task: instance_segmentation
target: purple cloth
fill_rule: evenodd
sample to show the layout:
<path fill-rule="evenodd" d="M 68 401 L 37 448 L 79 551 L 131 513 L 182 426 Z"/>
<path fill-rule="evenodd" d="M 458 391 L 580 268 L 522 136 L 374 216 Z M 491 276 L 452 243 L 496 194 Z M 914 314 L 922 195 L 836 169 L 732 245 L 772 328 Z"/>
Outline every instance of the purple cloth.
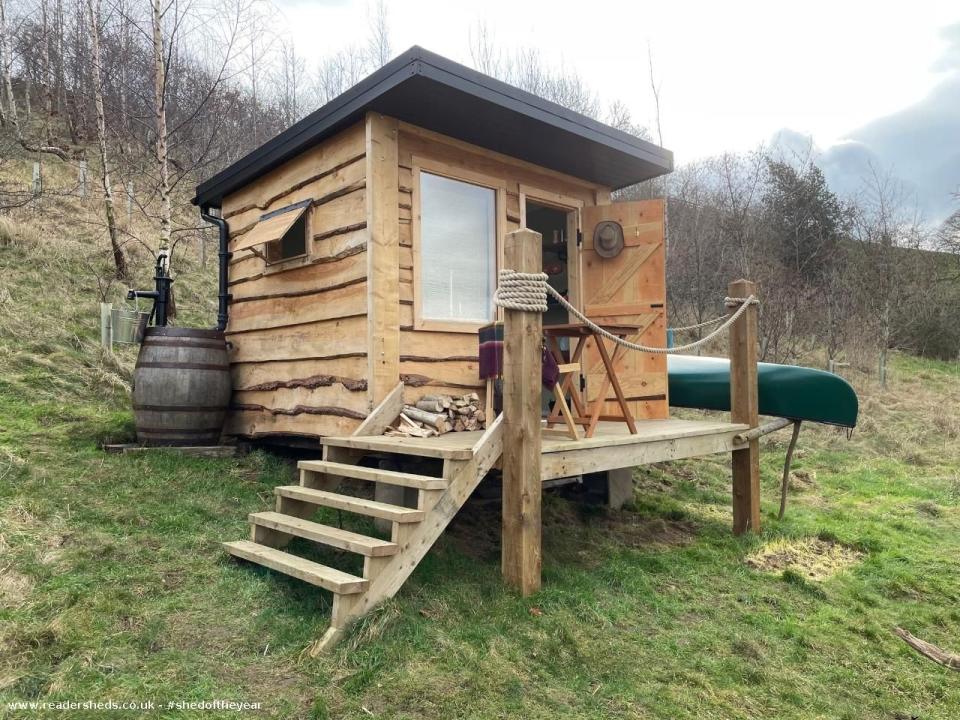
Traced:
<path fill-rule="evenodd" d="M 502 376 L 503 366 L 503 323 L 494 323 L 483 327 L 479 331 L 479 378 L 483 380 Z M 542 383 L 545 388 L 552 389 L 559 379 L 559 370 L 557 362 L 545 346 L 542 351 Z"/>
<path fill-rule="evenodd" d="M 498 321 L 489 325 L 481 327 L 478 332 L 479 338 L 479 375 L 481 380 L 500 377 L 502 373 L 503 341 L 503 324 Z"/>
<path fill-rule="evenodd" d="M 558 364 L 552 353 L 545 347 L 542 350 L 542 370 L 541 374 L 543 387 L 548 390 L 552 390 L 558 381 L 560 373 Z"/>

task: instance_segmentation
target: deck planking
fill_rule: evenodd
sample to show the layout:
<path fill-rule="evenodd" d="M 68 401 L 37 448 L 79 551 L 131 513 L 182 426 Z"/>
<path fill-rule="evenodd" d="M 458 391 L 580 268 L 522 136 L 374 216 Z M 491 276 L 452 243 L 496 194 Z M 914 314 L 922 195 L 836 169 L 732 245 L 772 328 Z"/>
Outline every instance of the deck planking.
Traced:
<path fill-rule="evenodd" d="M 543 480 L 634 465 L 732 451 L 737 434 L 748 429 L 748 425 L 728 422 L 676 419 L 637 420 L 637 434 L 631 435 L 623 423 L 603 422 L 594 437 L 575 440 L 546 433 L 542 436 Z M 322 440 L 325 445 L 375 452 L 406 454 L 455 460 L 470 459 L 472 446 L 481 438 L 481 431 L 447 433 L 433 438 L 421 438 L 394 436 L 371 436 L 327 437 Z"/>

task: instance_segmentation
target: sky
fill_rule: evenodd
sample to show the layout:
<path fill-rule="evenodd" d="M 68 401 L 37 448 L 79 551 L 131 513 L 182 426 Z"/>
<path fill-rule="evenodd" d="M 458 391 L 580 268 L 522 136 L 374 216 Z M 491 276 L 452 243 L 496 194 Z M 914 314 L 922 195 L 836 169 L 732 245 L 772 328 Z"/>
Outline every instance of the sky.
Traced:
<path fill-rule="evenodd" d="M 394 53 L 415 44 L 470 65 L 470 36 L 483 21 L 499 46 L 505 48 L 535 47 L 548 64 L 574 69 L 607 105 L 617 99 L 629 106 L 636 121 L 653 128 L 655 116 L 649 76 L 648 51 L 652 52 L 655 78 L 659 86 L 663 144 L 674 152 L 677 164 L 726 151 L 746 151 L 772 139 L 783 129 L 808 138 L 825 151 L 850 141 L 861 130 L 924 103 L 947 80 L 960 74 L 960 30 L 960 3 L 925 0 L 902 2 L 843 0 L 802 2 L 659 2 L 594 0 L 585 2 L 523 0 L 385 0 Z M 280 0 L 279 28 L 285 28 L 308 63 L 367 36 L 368 0 Z M 960 146 L 960 123 L 953 143 Z"/>

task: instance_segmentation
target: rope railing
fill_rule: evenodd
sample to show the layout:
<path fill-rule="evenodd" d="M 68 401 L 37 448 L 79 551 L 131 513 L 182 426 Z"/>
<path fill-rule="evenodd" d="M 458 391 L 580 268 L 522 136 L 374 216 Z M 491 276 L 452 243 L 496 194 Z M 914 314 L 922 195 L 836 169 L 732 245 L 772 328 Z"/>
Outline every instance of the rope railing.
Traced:
<path fill-rule="evenodd" d="M 676 333 L 679 332 L 683 332 L 695 330 L 713 325 L 723 321 L 725 316 L 721 316 L 716 318 L 692 325 L 668 328 L 668 330 Z"/>
<path fill-rule="evenodd" d="M 571 304 L 555 289 L 549 285 L 547 273 L 533 273 L 519 272 L 503 268 L 499 273 L 499 284 L 494 297 L 495 302 L 499 307 L 528 312 L 547 312 L 547 294 L 552 296 L 567 310 L 596 333 L 628 349 L 654 354 L 678 353 L 698 348 L 724 332 L 737 321 L 750 305 L 760 303 L 754 295 L 745 298 L 727 297 L 724 301 L 726 308 L 738 307 L 736 311 L 726 318 L 717 318 L 708 322 L 686 328 L 677 328 L 673 330 L 695 329 L 723 321 L 719 327 L 698 340 L 684 345 L 671 347 L 651 347 L 628 341 L 613 334 L 596 324 Z"/>

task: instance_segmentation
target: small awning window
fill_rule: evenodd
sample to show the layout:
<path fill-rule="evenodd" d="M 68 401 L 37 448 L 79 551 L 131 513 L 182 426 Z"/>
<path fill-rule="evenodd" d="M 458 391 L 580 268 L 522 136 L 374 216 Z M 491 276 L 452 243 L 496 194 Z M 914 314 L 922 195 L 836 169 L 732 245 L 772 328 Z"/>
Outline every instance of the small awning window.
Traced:
<path fill-rule="evenodd" d="M 292 205 L 262 215 L 259 223 L 244 235 L 240 237 L 233 249 L 236 252 L 281 239 L 288 230 L 292 227 L 311 204 L 313 199 L 308 199 Z"/>

